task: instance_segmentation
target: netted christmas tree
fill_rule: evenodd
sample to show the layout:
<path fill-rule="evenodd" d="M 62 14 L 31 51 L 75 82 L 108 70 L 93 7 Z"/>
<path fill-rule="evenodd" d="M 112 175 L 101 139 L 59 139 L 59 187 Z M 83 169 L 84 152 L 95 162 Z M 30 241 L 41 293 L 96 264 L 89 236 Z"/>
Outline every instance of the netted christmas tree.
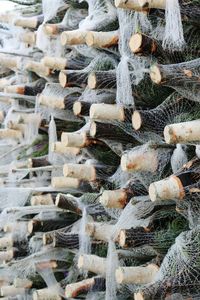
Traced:
<path fill-rule="evenodd" d="M 0 0 L 0 250 L 0 297 L 11 300 L 50 300 L 73 299 L 100 300 L 167 300 L 200 299 L 200 114 L 200 0 L 13 0 L 14 9 L 3 13 L 3 5 Z"/>

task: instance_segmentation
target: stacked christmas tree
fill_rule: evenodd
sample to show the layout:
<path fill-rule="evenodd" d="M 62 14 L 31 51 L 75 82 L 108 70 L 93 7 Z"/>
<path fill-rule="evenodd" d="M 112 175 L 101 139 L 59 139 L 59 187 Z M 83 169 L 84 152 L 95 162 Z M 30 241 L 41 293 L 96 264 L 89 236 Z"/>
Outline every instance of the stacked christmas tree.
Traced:
<path fill-rule="evenodd" d="M 16 9 L 8 13 L 0 13 L 0 211 L 0 296 L 6 299 L 58 300 L 62 299 L 121 300 L 200 299 L 200 126 L 200 0 L 16 0 Z"/>

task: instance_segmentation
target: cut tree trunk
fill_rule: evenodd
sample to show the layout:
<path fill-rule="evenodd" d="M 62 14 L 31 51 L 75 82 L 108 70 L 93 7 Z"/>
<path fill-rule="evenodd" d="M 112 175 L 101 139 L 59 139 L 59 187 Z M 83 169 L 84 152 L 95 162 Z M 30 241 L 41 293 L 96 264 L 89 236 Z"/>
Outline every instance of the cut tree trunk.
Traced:
<path fill-rule="evenodd" d="M 96 286 L 98 290 L 98 286 L 102 287 L 103 290 L 105 290 L 105 280 L 104 278 L 94 277 L 92 278 L 86 279 L 75 283 L 69 284 L 66 286 L 65 291 L 65 296 L 68 298 L 76 297 L 83 293 L 85 293 L 91 290 L 95 290 Z"/>
<path fill-rule="evenodd" d="M 105 276 L 106 272 L 106 259 L 95 255 L 90 255 L 82 254 L 84 255 L 80 255 L 78 261 L 78 268 L 81 269 L 89 271 L 93 273 L 98 274 L 104 276 Z"/>
<path fill-rule="evenodd" d="M 73 109 L 74 115 L 79 116 L 89 116 L 90 106 L 91 108 L 92 103 L 84 101 L 76 101 L 75 103 L 74 101 Z"/>
<path fill-rule="evenodd" d="M 60 72 L 59 77 L 59 81 L 62 87 L 65 88 L 65 87 L 78 86 L 85 87 L 87 83 L 88 77 L 88 72 L 80 70 L 64 70 Z"/>
<path fill-rule="evenodd" d="M 56 196 L 56 200 L 55 205 L 60 208 L 63 209 L 73 212 L 80 215 L 82 214 L 82 210 L 79 207 L 78 203 L 66 194 L 62 194 L 60 193 Z"/>
<path fill-rule="evenodd" d="M 116 89 L 117 85 L 116 78 L 116 72 L 112 71 L 94 71 L 96 72 L 92 72 L 88 77 L 88 85 L 90 89 Z"/>
<path fill-rule="evenodd" d="M 63 46 L 68 45 L 76 45 L 85 44 L 86 42 L 86 37 L 87 31 L 80 30 L 78 29 L 79 30 L 66 31 L 62 32 L 61 37 L 61 43 Z"/>
<path fill-rule="evenodd" d="M 123 171 L 133 171 L 138 172 L 136 171 L 155 172 L 158 168 L 159 161 L 158 157 L 158 153 L 157 151 L 152 149 L 153 150 L 147 150 L 143 152 L 137 151 L 131 151 L 127 153 L 122 155 L 121 160 L 121 167 Z"/>
<path fill-rule="evenodd" d="M 200 142 L 200 120 L 192 120 L 194 121 L 180 123 L 167 125 L 164 130 L 164 135 L 166 143 L 171 144 L 176 144 L 180 143 L 182 144 L 186 144 L 194 142 Z"/>
<path fill-rule="evenodd" d="M 115 275 L 116 275 L 116 279 L 119 284 L 129 284 L 127 283 L 136 284 L 147 284 L 152 282 L 155 280 L 155 276 L 156 276 L 159 270 L 158 266 L 153 264 L 150 264 L 146 267 L 121 267 L 117 269 Z"/>
<path fill-rule="evenodd" d="M 28 17 L 23 17 L 16 19 L 15 18 L 14 25 L 17 26 L 27 28 L 34 29 L 38 28 L 40 24 L 41 25 L 42 24 L 44 20 L 44 16 L 42 15 L 38 15 L 40 16 Z"/>
<path fill-rule="evenodd" d="M 114 121 L 119 121 L 124 122 L 122 121 L 130 120 L 133 111 L 130 107 L 130 109 L 125 108 L 122 106 L 117 105 L 113 104 L 92 104 L 90 110 L 90 118 L 93 119 L 105 120 Z"/>
<path fill-rule="evenodd" d="M 86 36 L 86 44 L 90 47 L 104 48 L 108 48 L 114 46 L 118 44 L 119 36 L 119 35 L 118 31 L 105 32 L 89 31 Z"/>

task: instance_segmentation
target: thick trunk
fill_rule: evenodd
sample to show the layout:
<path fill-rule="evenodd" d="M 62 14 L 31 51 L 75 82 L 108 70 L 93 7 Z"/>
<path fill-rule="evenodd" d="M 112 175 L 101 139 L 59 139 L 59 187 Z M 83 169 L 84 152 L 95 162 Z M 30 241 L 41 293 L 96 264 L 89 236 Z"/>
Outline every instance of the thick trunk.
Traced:
<path fill-rule="evenodd" d="M 65 291 L 65 296 L 68 298 L 76 297 L 83 293 L 86 293 L 91 290 L 93 291 L 100 290 L 105 290 L 105 279 L 100 277 L 94 277 L 92 278 L 86 279 L 75 283 L 69 284 L 66 286 Z"/>
<path fill-rule="evenodd" d="M 10 297 L 14 296 L 19 295 L 23 296 L 26 292 L 27 290 L 24 288 L 17 288 L 13 286 L 15 285 L 10 285 L 8 286 L 4 286 L 0 288 L 0 293 L 1 297 Z"/>
<path fill-rule="evenodd" d="M 127 153 L 122 155 L 121 160 L 121 167 L 123 171 L 142 172 L 140 171 L 149 172 L 154 172 L 158 169 L 159 165 L 159 160 L 158 151 L 151 149 L 150 149 L 143 152 L 137 151 L 131 151 Z"/>
<path fill-rule="evenodd" d="M 85 230 L 87 234 L 97 240 L 99 240 L 107 242 L 110 240 L 114 231 L 114 225 L 107 224 L 103 223 L 95 222 L 97 223 L 90 223 L 86 224 Z"/>
<path fill-rule="evenodd" d="M 83 101 L 76 101 L 75 103 L 74 101 L 73 109 L 74 115 L 79 116 L 89 116 L 90 106 L 91 108 L 92 103 Z"/>
<path fill-rule="evenodd" d="M 37 195 L 31 197 L 31 204 L 32 206 L 43 205 L 54 205 L 55 201 L 55 194 L 50 194 L 51 193 L 47 194 Z"/>
<path fill-rule="evenodd" d="M 28 167 L 31 168 L 35 168 L 48 166 L 52 165 L 48 162 L 47 157 L 42 157 L 40 158 L 32 158 L 28 159 Z"/>
<path fill-rule="evenodd" d="M 141 195 L 140 184 L 138 181 L 135 185 L 130 185 L 130 187 L 122 188 L 124 189 L 114 190 L 105 190 L 100 198 L 100 201 L 102 205 L 108 208 L 114 208 L 123 209 L 128 203 L 131 199 L 132 197 Z"/>
<path fill-rule="evenodd" d="M 123 122 L 129 120 L 131 118 L 133 110 L 132 108 L 128 109 L 122 106 L 117 105 L 113 104 L 92 104 L 91 108 L 90 109 L 90 118 L 93 119 L 105 120 L 114 121 L 119 121 Z"/>
<path fill-rule="evenodd" d="M 70 249 L 79 249 L 79 235 L 77 234 L 66 234 L 60 233 L 55 231 L 54 233 L 53 240 L 53 247 L 57 248 L 58 247 Z"/>
<path fill-rule="evenodd" d="M 149 232 L 149 230 L 142 227 L 137 227 L 139 228 L 124 229 L 120 231 L 119 238 L 119 245 L 124 248 L 130 248 L 139 247 L 145 245 L 153 244 L 154 242 L 154 233 Z"/>
<path fill-rule="evenodd" d="M 72 197 L 69 197 L 68 194 L 63 194 L 59 193 L 56 198 L 56 200 L 55 205 L 60 208 L 63 209 L 68 210 L 75 213 L 80 215 L 81 213 L 82 215 L 82 211 L 79 207 L 78 204 L 74 199 L 73 201 Z"/>
<path fill-rule="evenodd" d="M 60 72 L 59 77 L 59 81 L 62 87 L 64 88 L 68 87 L 75 86 L 85 87 L 87 83 L 88 76 L 88 72 L 80 70 L 64 70 Z"/>
<path fill-rule="evenodd" d="M 78 156 L 76 155 L 80 154 L 80 148 L 76 147 L 66 147 L 63 143 L 59 142 L 55 142 L 57 143 L 53 143 L 51 147 L 52 152 L 63 154 L 67 156 Z"/>
<path fill-rule="evenodd" d="M 52 177 L 51 184 L 53 188 L 58 189 L 76 189 L 84 191 L 91 191 L 91 189 L 90 185 L 86 182 L 82 180 L 76 179 L 78 178 L 64 177 Z"/>
<path fill-rule="evenodd" d="M 46 83 L 46 80 L 42 78 L 42 79 L 37 80 L 36 82 L 30 85 L 10 85 L 6 87 L 5 87 L 4 91 L 7 93 L 11 93 L 31 96 L 35 96 L 43 91 L 44 88 Z"/>
<path fill-rule="evenodd" d="M 119 284 L 146 284 L 150 283 L 154 281 L 157 274 L 159 270 L 158 266 L 153 264 L 150 264 L 146 267 L 121 267 L 117 269 L 115 275 L 116 275 L 116 279 Z"/>
<path fill-rule="evenodd" d="M 81 269 L 89 271 L 93 273 L 98 274 L 104 276 L 105 276 L 106 272 L 106 258 L 104 258 L 94 255 L 89 255 L 83 254 L 85 255 L 80 255 L 78 261 L 78 268 Z"/>
<path fill-rule="evenodd" d="M 60 295 L 59 297 L 58 291 L 55 290 L 57 289 L 49 288 L 43 288 L 45 289 L 35 290 L 34 291 L 32 296 L 33 300 L 61 300 L 63 299 Z"/>
<path fill-rule="evenodd" d="M 117 85 L 116 78 L 116 72 L 110 71 L 94 71 L 96 72 L 92 72 L 88 77 L 88 85 L 90 89 L 116 89 Z"/>
<path fill-rule="evenodd" d="M 62 32 L 61 37 L 61 43 L 63 46 L 66 45 L 76 45 L 85 44 L 86 42 L 86 37 L 87 31 L 85 31 L 77 29 L 78 30 L 66 31 Z"/>
<path fill-rule="evenodd" d="M 135 130 L 139 130 L 155 132 L 155 133 L 163 135 L 163 132 L 166 125 L 173 122 L 173 118 L 176 119 L 178 115 L 186 113 L 192 115 L 196 109 L 198 109 L 194 101 L 188 100 L 182 97 L 176 92 L 169 96 L 166 100 L 154 109 L 148 110 L 135 110 L 132 116 L 132 125 Z"/>
<path fill-rule="evenodd" d="M 103 123 L 95 121 L 91 123 L 90 132 L 90 136 L 94 138 L 101 139 L 105 139 L 112 140 L 123 143 L 133 143 L 133 144 L 137 143 L 135 139 L 130 135 L 129 135 L 119 127 L 115 125 L 107 123 Z"/>
<path fill-rule="evenodd" d="M 164 135 L 166 143 L 171 144 L 178 144 L 176 143 L 186 144 L 194 142 L 199 143 L 200 141 L 200 120 L 192 120 L 194 121 L 180 123 L 167 125 L 164 130 Z"/>
<path fill-rule="evenodd" d="M 78 178 L 82 180 L 89 181 L 95 181 L 98 179 L 105 179 L 111 176 L 116 170 L 116 168 L 112 166 L 109 166 L 100 164 L 97 166 L 93 165 L 81 164 L 71 164 L 67 163 L 69 164 L 64 164 L 63 169 L 63 173 L 65 177 L 69 177 Z"/>
<path fill-rule="evenodd" d="M 29 71 L 33 72 L 40 76 L 41 77 L 48 77 L 52 74 L 52 70 L 49 68 L 45 66 L 41 63 L 40 62 L 30 61 L 29 63 L 28 61 L 25 67 L 26 70 Z"/>
<path fill-rule="evenodd" d="M 28 45 L 29 46 L 35 46 L 36 42 L 36 37 L 37 33 L 35 32 L 28 32 L 24 33 L 19 36 L 19 40 L 24 43 Z"/>
<path fill-rule="evenodd" d="M 165 65 L 155 65 L 151 67 L 150 72 L 150 76 L 152 81 L 158 85 L 172 87 L 185 97 L 195 101 L 199 102 L 199 89 L 200 91 L 199 73 L 200 59 L 196 59 L 194 60 L 185 62 L 177 64 Z"/>
<path fill-rule="evenodd" d="M 0 129 L 0 139 L 10 139 L 21 140 L 23 136 L 21 131 L 20 130 L 6 129 Z"/>
<path fill-rule="evenodd" d="M 45 232 L 60 229 L 70 225 L 77 220 L 77 216 L 74 214 L 72 214 L 68 213 L 65 220 L 39 220 L 35 219 L 30 221 L 28 225 L 28 230 L 30 234 L 32 234 L 36 232 Z"/>
<path fill-rule="evenodd" d="M 118 31 L 104 32 L 89 31 L 86 36 L 86 41 L 87 45 L 91 47 L 104 48 L 108 48 L 118 44 L 119 36 L 119 35 Z"/>

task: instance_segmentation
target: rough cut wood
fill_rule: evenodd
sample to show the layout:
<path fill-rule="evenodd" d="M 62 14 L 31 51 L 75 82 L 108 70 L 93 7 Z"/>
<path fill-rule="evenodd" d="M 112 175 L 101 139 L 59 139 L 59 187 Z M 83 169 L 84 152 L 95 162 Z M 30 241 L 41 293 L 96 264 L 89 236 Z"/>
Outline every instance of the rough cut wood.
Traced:
<path fill-rule="evenodd" d="M 42 77 L 47 77 L 51 75 L 52 71 L 51 69 L 45 66 L 41 63 L 39 62 L 31 61 L 27 63 L 25 67 L 26 70 L 31 71 L 37 74 Z"/>
<path fill-rule="evenodd" d="M 74 93 L 66 96 L 65 97 L 53 95 L 48 96 L 41 94 L 40 94 L 38 99 L 39 103 L 45 106 L 56 109 L 67 110 L 72 110 L 73 108 L 74 103 L 76 102 L 80 95 L 79 93 Z"/>
<path fill-rule="evenodd" d="M 73 234 L 67 233 L 67 234 L 60 232 L 55 231 L 54 233 L 53 240 L 53 246 L 54 248 L 59 247 L 70 249 L 79 249 L 79 235 L 77 234 Z"/>
<path fill-rule="evenodd" d="M 63 46 L 66 45 L 74 45 L 85 44 L 86 40 L 86 37 L 87 31 L 80 30 L 78 29 L 79 30 L 66 31 L 62 32 L 61 37 L 61 43 Z"/>
<path fill-rule="evenodd" d="M 105 223 L 96 222 L 92 223 L 87 223 L 85 228 L 86 234 L 87 234 L 97 240 L 99 240 L 107 242 L 111 239 L 112 235 L 114 232 L 114 225 L 107 224 Z"/>
<path fill-rule="evenodd" d="M 119 239 L 119 245 L 123 248 L 129 248 L 138 247 L 149 244 L 154 243 L 154 233 L 150 233 L 148 228 L 138 227 L 137 228 L 125 229 L 123 229 L 120 231 L 118 241 Z M 145 239 L 145 234 L 148 235 Z"/>
<path fill-rule="evenodd" d="M 142 33 L 135 33 L 137 34 L 133 34 L 130 40 L 129 45 L 131 50 L 134 54 L 138 54 L 147 55 L 147 56 L 152 54 L 155 56 L 157 52 L 158 48 L 158 46 L 156 40 L 153 39 Z"/>
<path fill-rule="evenodd" d="M 31 288 L 33 284 L 33 283 L 32 281 L 27 279 L 15 278 L 13 282 L 14 286 L 17 288 Z"/>
<path fill-rule="evenodd" d="M 23 136 L 21 131 L 20 130 L 6 129 L 0 129 L 0 139 L 12 139 L 21 140 Z"/>
<path fill-rule="evenodd" d="M 88 181 L 92 181 L 96 180 L 96 176 L 97 176 L 95 167 L 92 165 L 81 164 L 77 164 L 67 163 L 69 164 L 64 164 L 63 169 L 63 175 L 66 177 L 70 177 L 77 178 Z"/>
<path fill-rule="evenodd" d="M 129 9 L 133 9 L 137 11 L 144 11 L 150 8 L 165 9 L 166 4 L 165 0 L 115 0 L 115 3 L 116 7 L 124 8 Z"/>
<path fill-rule="evenodd" d="M 34 219 L 28 222 L 28 231 L 31 235 L 32 234 L 36 232 L 46 232 L 63 228 L 72 224 L 77 218 L 73 215 L 68 214 L 66 218 L 66 220 L 40 220 Z"/>
<path fill-rule="evenodd" d="M 44 20 L 44 16 L 42 15 L 38 15 L 40 16 L 28 17 L 22 17 L 15 19 L 14 24 L 16 26 L 24 27 L 27 28 L 35 29 L 40 25 L 41 25 Z"/>
<path fill-rule="evenodd" d="M 92 123 L 91 121 L 90 132 L 90 136 L 94 138 L 101 139 L 105 139 L 117 141 L 125 144 L 126 143 L 130 143 L 137 144 L 136 140 L 130 135 L 129 135 L 123 130 L 118 126 L 112 124 L 95 121 L 93 121 Z"/>
<path fill-rule="evenodd" d="M 63 154 L 74 156 L 78 155 L 79 154 L 80 154 L 81 149 L 77 147 L 67 147 L 61 142 L 56 142 L 52 144 L 51 147 L 52 152 Z"/>
<path fill-rule="evenodd" d="M 18 68 L 19 60 L 17 57 L 10 56 L 3 54 L 0 53 L 0 66 L 2 67 L 6 67 L 6 68 L 14 70 Z"/>
<path fill-rule="evenodd" d="M 148 150 L 144 152 L 136 151 L 131 152 L 131 151 L 127 153 L 122 155 L 121 160 L 121 167 L 123 171 L 139 171 L 154 172 L 157 170 L 158 166 L 158 153 L 157 151 L 152 149 L 153 150 Z"/>
<path fill-rule="evenodd" d="M 24 295 L 26 291 L 26 289 L 24 288 L 17 288 L 13 286 L 15 285 L 11 285 L 7 286 L 4 286 L 0 288 L 0 293 L 1 297 L 13 296 L 20 295 Z"/>
<path fill-rule="evenodd" d="M 90 89 L 110 89 L 108 88 L 114 89 L 117 87 L 116 78 L 116 72 L 114 71 L 94 71 L 96 72 L 92 72 L 88 77 L 88 82 L 87 82 Z"/>
<path fill-rule="evenodd" d="M 84 255 L 80 255 L 78 261 L 78 268 L 81 269 L 89 271 L 93 273 L 98 274 L 104 276 L 105 276 L 106 272 L 106 259 L 95 255 L 90 255 L 82 254 Z"/>
<path fill-rule="evenodd" d="M 56 200 L 55 205 L 60 208 L 63 209 L 68 210 L 80 215 L 81 213 L 82 215 L 82 211 L 79 207 L 78 203 L 67 194 L 63 194 L 59 193 L 56 197 Z"/>
<path fill-rule="evenodd" d="M 166 179 L 152 183 L 150 184 L 149 189 L 149 195 L 151 200 L 154 201 L 158 200 L 183 199 L 184 197 L 184 193 L 183 186 L 181 181 L 177 176 L 173 175 Z"/>
<path fill-rule="evenodd" d="M 89 116 L 90 106 L 91 108 L 91 103 L 84 101 L 76 101 L 73 106 L 73 109 L 74 115 L 79 116 Z"/>
<path fill-rule="evenodd" d="M 67 65 L 67 59 L 62 57 L 55 57 L 45 56 L 42 60 L 41 62 L 47 67 L 48 67 L 54 70 L 54 69 L 57 70 L 62 70 L 66 69 Z"/>
<path fill-rule="evenodd" d="M 88 72 L 83 71 L 79 70 L 64 70 L 60 72 L 59 77 L 59 81 L 62 87 L 65 88 L 65 87 L 78 86 L 85 87 L 87 83 L 88 76 Z"/>
<path fill-rule="evenodd" d="M 124 189 L 121 189 L 117 190 L 105 190 L 100 198 L 100 203 L 104 206 L 108 208 L 114 208 L 123 209 L 129 201 L 133 195 L 134 194 L 129 193 L 128 190 Z"/>
<path fill-rule="evenodd" d="M 7 93 L 11 93 L 24 95 L 35 96 L 43 91 L 44 87 L 45 87 L 46 81 L 45 79 L 41 78 L 32 84 L 18 85 L 9 85 L 4 88 L 4 92 Z"/>
<path fill-rule="evenodd" d="M 87 292 L 92 288 L 95 283 L 94 278 L 90 278 L 78 282 L 66 285 L 65 292 L 65 296 L 68 298 L 76 297 L 80 294 Z"/>
<path fill-rule="evenodd" d="M 193 89 L 192 88 L 195 84 L 198 93 L 198 87 L 200 86 L 199 79 L 199 73 L 200 59 L 198 58 L 193 60 L 176 64 L 164 65 L 160 64 L 156 65 L 153 65 L 150 69 L 150 77 L 153 82 L 157 84 L 160 84 L 173 87 L 180 86 L 178 87 L 183 86 L 187 84 L 187 88 Z"/>
<path fill-rule="evenodd" d="M 86 44 L 91 47 L 108 48 L 110 47 L 118 44 L 119 36 L 119 35 L 118 31 L 105 32 L 89 31 L 86 36 Z"/>
<path fill-rule="evenodd" d="M 31 168 L 35 168 L 49 166 L 51 165 L 47 159 L 47 157 L 45 156 L 43 157 L 33 158 L 29 158 L 28 161 L 28 167 Z"/>
<path fill-rule="evenodd" d="M 36 44 L 36 32 L 26 32 L 24 33 L 19 36 L 19 40 L 22 42 L 27 44 L 33 46 Z"/>
<path fill-rule="evenodd" d="M 58 291 L 54 288 L 43 288 L 45 289 L 35 290 L 34 289 L 33 296 L 33 300 L 62 300 L 62 298 L 63 297 L 59 296 Z"/>
<path fill-rule="evenodd" d="M 61 136 L 61 142 L 67 147 L 77 147 L 81 148 L 86 146 L 89 142 L 89 140 L 87 136 L 86 132 L 75 133 L 63 132 Z"/>
<path fill-rule="evenodd" d="M 14 257 L 14 251 L 12 250 L 9 250 L 5 251 L 0 251 L 0 261 L 3 262 L 11 261 Z"/>
<path fill-rule="evenodd" d="M 52 177 L 51 182 L 51 186 L 56 189 L 79 189 L 85 191 L 91 191 L 91 189 L 89 185 L 85 181 L 77 179 L 78 178 L 66 177 Z"/>
<path fill-rule="evenodd" d="M 150 264 L 146 267 L 121 267 L 117 269 L 115 275 L 116 275 L 116 279 L 119 284 L 129 284 L 127 283 L 136 284 L 146 284 L 150 283 L 154 281 L 159 269 L 157 265 L 151 264 Z"/>
<path fill-rule="evenodd" d="M 193 142 L 200 142 L 200 120 L 193 120 L 193 121 L 167 125 L 164 130 L 164 135 L 166 143 L 170 144 L 174 144 L 181 143 L 181 144 Z"/>
<path fill-rule="evenodd" d="M 31 201 L 30 201 L 32 206 L 39 205 L 54 205 L 55 199 L 55 198 L 52 194 L 48 193 L 49 194 L 40 195 L 36 195 L 31 197 Z"/>

